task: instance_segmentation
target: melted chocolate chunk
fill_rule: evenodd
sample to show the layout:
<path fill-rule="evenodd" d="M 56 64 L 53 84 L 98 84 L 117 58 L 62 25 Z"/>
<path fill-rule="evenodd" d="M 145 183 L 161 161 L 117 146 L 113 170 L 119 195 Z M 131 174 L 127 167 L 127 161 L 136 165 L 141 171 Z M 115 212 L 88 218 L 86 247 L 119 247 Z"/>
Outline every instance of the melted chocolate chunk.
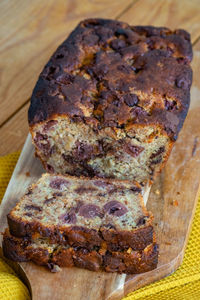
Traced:
<path fill-rule="evenodd" d="M 117 201 L 114 200 L 109 202 L 104 205 L 104 211 L 108 213 L 109 214 L 119 217 L 127 213 L 128 211 L 128 210 L 125 205 L 118 201 Z"/>
<path fill-rule="evenodd" d="M 140 193 L 141 192 L 141 188 L 137 187 L 132 187 L 130 190 L 137 193 L 137 192 Z"/>
<path fill-rule="evenodd" d="M 112 41 L 111 40 L 110 46 L 111 44 L 111 48 L 115 49 L 113 50 L 118 50 L 124 47 L 126 47 L 126 42 L 124 40 L 120 39 L 116 39 Z"/>
<path fill-rule="evenodd" d="M 159 157 L 159 158 L 152 161 L 151 164 L 155 164 L 153 165 L 158 164 L 162 162 L 162 157 Z"/>
<path fill-rule="evenodd" d="M 148 115 L 148 114 L 142 107 L 136 106 L 131 109 L 132 116 L 135 120 L 136 117 L 136 119 L 141 116 L 142 117 L 144 117 Z"/>
<path fill-rule="evenodd" d="M 109 229 L 114 229 L 115 231 L 116 228 L 113 224 L 109 223 L 102 226 Z"/>
<path fill-rule="evenodd" d="M 61 270 L 59 266 L 53 263 L 48 263 L 47 266 L 52 273 L 56 273 L 60 271 Z"/>
<path fill-rule="evenodd" d="M 73 208 L 68 211 L 70 212 L 67 212 L 60 216 L 59 219 L 64 223 L 71 224 L 75 224 L 77 220 L 77 218 L 75 213 L 75 209 Z"/>
<path fill-rule="evenodd" d="M 81 206 L 79 210 L 79 215 L 80 215 L 86 218 L 94 218 L 98 216 L 99 217 L 101 217 L 102 213 L 101 215 L 100 207 L 96 205 L 92 204 L 85 204 Z"/>
<path fill-rule="evenodd" d="M 133 107 L 134 106 L 138 103 L 138 99 L 137 95 L 133 94 L 129 94 L 125 96 L 125 102 L 129 107 Z"/>
<path fill-rule="evenodd" d="M 76 142 L 76 146 L 77 146 L 73 151 L 73 156 L 76 158 L 74 159 L 81 160 L 90 159 L 94 151 L 93 146 L 82 142 L 77 141 L 79 142 Z"/>
<path fill-rule="evenodd" d="M 56 201 L 55 197 L 50 197 L 52 198 L 45 199 L 44 204 L 48 204 L 53 202 L 55 199 Z"/>
<path fill-rule="evenodd" d="M 162 146 L 158 149 L 158 151 L 154 153 L 150 156 L 150 159 L 152 159 L 156 157 L 164 152 L 165 152 L 165 148 L 166 147 Z"/>
<path fill-rule="evenodd" d="M 93 184 L 99 187 L 104 188 L 109 188 L 109 189 L 114 187 L 114 185 L 110 184 L 112 183 L 102 181 L 100 180 L 95 180 L 97 181 L 93 181 Z"/>
<path fill-rule="evenodd" d="M 41 212 L 42 211 L 42 207 L 34 205 L 25 205 L 24 209 L 27 210 L 31 210 L 40 211 Z"/>
<path fill-rule="evenodd" d="M 172 110 L 177 109 L 177 105 L 176 101 L 170 101 L 166 100 L 164 101 L 165 109 L 168 110 Z"/>
<path fill-rule="evenodd" d="M 97 191 L 97 189 L 92 187 L 88 187 L 80 186 L 80 187 L 75 189 L 74 192 L 79 193 L 77 194 L 88 193 Z"/>
<path fill-rule="evenodd" d="M 53 195 L 53 197 L 59 197 L 63 195 L 62 192 L 55 192 L 51 195 Z"/>
<path fill-rule="evenodd" d="M 50 187 L 55 189 L 62 190 L 66 188 L 69 184 L 70 183 L 66 180 L 62 178 L 56 178 L 52 180 L 49 185 L 50 185 Z"/>
<path fill-rule="evenodd" d="M 49 156 L 50 155 L 51 147 L 50 143 L 48 139 L 48 137 L 45 133 L 44 135 L 38 132 L 37 132 L 35 137 L 34 140 L 35 143 L 39 150 L 42 151 L 45 156 Z"/>
<path fill-rule="evenodd" d="M 33 192 L 30 188 L 26 193 L 25 195 L 31 195 Z"/>
<path fill-rule="evenodd" d="M 126 143 L 125 145 L 124 143 L 124 147 L 123 147 L 125 151 L 126 152 L 130 155 L 134 157 L 137 157 L 144 149 L 143 147 Z"/>
<path fill-rule="evenodd" d="M 51 165 L 47 164 L 45 166 L 46 170 L 50 173 L 54 173 L 54 169 Z"/>
<path fill-rule="evenodd" d="M 186 78 L 181 75 L 182 76 L 179 76 L 176 80 L 176 85 L 178 88 L 187 89 L 188 89 L 189 85 L 190 87 L 191 82 Z"/>
<path fill-rule="evenodd" d="M 136 226 L 145 225 L 146 221 L 145 217 L 143 216 L 139 218 L 136 224 Z"/>
<path fill-rule="evenodd" d="M 28 212 L 27 213 L 26 211 L 25 216 L 32 217 L 34 215 L 32 213 Z"/>
<path fill-rule="evenodd" d="M 101 197 L 105 197 L 106 195 L 106 193 L 98 193 L 98 196 Z"/>
<path fill-rule="evenodd" d="M 43 129 L 44 131 L 45 132 L 49 130 L 51 128 L 59 122 L 56 120 L 51 120 L 49 121 L 45 124 Z"/>

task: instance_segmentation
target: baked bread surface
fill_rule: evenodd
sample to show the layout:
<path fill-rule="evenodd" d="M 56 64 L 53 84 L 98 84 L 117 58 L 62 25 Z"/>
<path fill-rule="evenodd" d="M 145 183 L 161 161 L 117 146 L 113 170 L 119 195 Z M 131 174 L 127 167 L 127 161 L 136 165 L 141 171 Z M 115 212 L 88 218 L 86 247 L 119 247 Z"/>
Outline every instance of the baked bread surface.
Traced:
<path fill-rule="evenodd" d="M 141 123 L 161 123 L 169 133 L 171 137 L 175 138 L 181 126 L 189 105 L 189 92 L 192 76 L 192 72 L 189 64 L 192 59 L 192 51 L 189 34 L 183 30 L 172 31 L 168 28 L 144 26 L 131 26 L 120 21 L 97 19 L 89 19 L 80 23 L 77 27 L 56 51 L 42 72 L 32 95 L 29 113 L 29 124 L 32 125 L 51 118 L 57 114 L 61 114 L 90 123 L 98 128 L 105 127 L 122 127 L 132 122 Z"/>
<path fill-rule="evenodd" d="M 32 94 L 28 116 L 33 142 L 36 148 L 36 154 L 42 161 L 47 171 L 65 174 L 105 177 L 111 178 L 136 180 L 143 184 L 153 180 L 163 167 L 182 126 L 188 110 L 190 99 L 190 89 L 192 78 L 192 72 L 189 64 L 192 58 L 192 51 L 189 34 L 182 29 L 173 31 L 167 28 L 158 28 L 147 26 L 131 26 L 120 21 L 97 19 L 90 19 L 81 22 L 70 35 L 56 51 L 42 72 Z"/>

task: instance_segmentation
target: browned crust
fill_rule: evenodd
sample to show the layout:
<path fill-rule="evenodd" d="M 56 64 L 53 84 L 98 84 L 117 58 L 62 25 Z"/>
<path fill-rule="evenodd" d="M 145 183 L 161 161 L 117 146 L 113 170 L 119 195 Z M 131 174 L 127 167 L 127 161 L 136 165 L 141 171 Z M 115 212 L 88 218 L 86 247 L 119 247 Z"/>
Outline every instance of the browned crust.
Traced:
<path fill-rule="evenodd" d="M 12 260 L 20 262 L 25 261 L 32 261 L 40 265 L 47 265 L 53 272 L 55 264 L 62 267 L 72 267 L 74 266 L 88 269 L 94 271 L 102 270 L 108 272 L 115 272 L 131 274 L 146 272 L 156 268 L 158 259 L 158 248 L 156 244 L 151 244 L 141 251 L 132 251 L 116 252 L 107 251 L 103 253 L 99 250 L 93 250 L 89 251 L 83 248 L 76 248 L 72 247 L 66 248 L 61 247 L 50 254 L 48 250 L 38 247 L 39 248 L 32 247 L 31 243 L 28 243 L 26 239 L 22 238 L 18 238 L 11 236 L 7 229 L 3 238 L 3 252 L 6 257 Z"/>
<path fill-rule="evenodd" d="M 19 237 L 26 237 L 29 239 L 36 237 L 48 237 L 52 243 L 68 244 L 71 246 L 80 246 L 89 249 L 93 248 L 95 246 L 100 246 L 105 245 L 107 249 L 116 250 L 122 250 L 127 249 L 130 247 L 134 250 L 140 250 L 144 249 L 147 245 L 153 242 L 153 228 L 151 224 L 151 220 L 147 221 L 149 224 L 140 228 L 137 228 L 132 231 L 117 231 L 116 229 L 110 228 L 101 227 L 98 231 L 96 230 L 78 226 L 63 227 L 53 226 L 45 226 L 38 222 L 29 222 L 23 221 L 19 219 L 14 218 L 10 212 L 7 217 L 8 221 L 9 229 L 12 235 Z"/>
<path fill-rule="evenodd" d="M 188 110 L 190 99 L 190 88 L 192 80 L 192 72 L 189 64 L 192 59 L 192 49 L 190 41 L 190 35 L 185 31 L 180 29 L 173 31 L 167 28 L 157 28 L 149 26 L 131 26 L 119 21 L 99 19 L 90 19 L 81 22 L 71 34 L 55 52 L 41 74 L 33 92 L 29 112 L 29 122 L 30 126 L 55 117 L 59 115 L 68 116 L 73 122 L 84 122 L 91 125 L 97 131 L 104 127 L 123 127 L 129 124 L 156 124 L 162 127 L 174 141 L 177 137 L 178 133 L 182 126 Z M 86 74 L 89 79 L 82 76 Z M 152 95 L 155 99 L 151 99 Z"/>

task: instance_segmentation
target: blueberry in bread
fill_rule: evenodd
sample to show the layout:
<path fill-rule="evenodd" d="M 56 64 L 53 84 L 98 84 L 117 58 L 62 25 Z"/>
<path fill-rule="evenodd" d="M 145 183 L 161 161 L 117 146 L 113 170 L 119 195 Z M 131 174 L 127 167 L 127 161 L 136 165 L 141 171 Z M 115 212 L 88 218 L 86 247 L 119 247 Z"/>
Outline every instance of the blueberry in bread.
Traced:
<path fill-rule="evenodd" d="M 5 232 L 3 246 L 5 255 L 16 260 L 33 260 L 40 264 L 54 263 L 60 266 L 59 257 L 66 257 L 65 266 L 69 266 L 68 260 L 72 261 L 72 265 L 79 265 L 91 269 L 93 259 L 98 261 L 96 269 L 131 273 L 144 272 L 156 267 L 158 254 L 152 223 L 152 215 L 146 209 L 143 202 L 140 185 L 134 182 L 95 178 L 91 179 L 59 175 L 43 174 L 39 180 L 29 188 L 26 194 L 8 215 L 9 232 Z M 38 251 L 42 256 L 35 255 Z"/>
<path fill-rule="evenodd" d="M 130 248 L 134 250 L 143 250 L 145 247 L 154 242 L 154 236 L 152 224 L 152 215 L 146 209 L 143 202 L 140 185 L 134 182 L 104 179 L 97 179 L 77 178 L 69 176 L 43 174 L 37 183 L 33 184 L 25 195 L 8 215 L 8 223 L 11 234 L 17 237 L 42 238 L 40 237 L 49 238 L 51 243 L 67 244 L 74 247 L 83 247 L 89 250 L 96 246 L 105 248 L 112 251 L 121 251 Z"/>
<path fill-rule="evenodd" d="M 7 229 L 4 234 L 3 245 L 3 250 L 6 257 L 15 261 L 21 262 L 28 261 L 32 261 L 37 264 L 47 266 L 52 272 L 56 272 L 60 271 L 60 267 L 72 267 L 74 266 L 88 269 L 92 271 L 98 271 L 115 272 L 131 274 L 136 274 L 149 271 L 156 268 L 158 257 L 157 244 L 149 244 L 144 250 L 135 251 L 130 248 L 128 250 L 120 251 L 109 251 L 99 247 L 95 247 L 90 250 L 80 247 L 74 247 L 67 245 L 53 244 L 46 238 L 35 238 L 32 242 L 26 238 L 18 238 L 11 235 Z"/>
<path fill-rule="evenodd" d="M 165 27 L 137 26 L 131 26 L 120 21 L 97 19 L 88 19 L 80 23 L 77 27 L 56 51 L 51 58 L 40 75 L 32 95 L 28 116 L 30 128 L 37 155 L 41 160 L 47 171 L 64 174 L 94 176 L 111 178 L 136 180 L 143 184 L 154 179 L 164 165 L 186 117 L 190 100 L 190 88 L 192 80 L 192 71 L 190 65 L 192 58 L 192 51 L 189 34 L 185 31 L 180 29 L 173 31 Z"/>

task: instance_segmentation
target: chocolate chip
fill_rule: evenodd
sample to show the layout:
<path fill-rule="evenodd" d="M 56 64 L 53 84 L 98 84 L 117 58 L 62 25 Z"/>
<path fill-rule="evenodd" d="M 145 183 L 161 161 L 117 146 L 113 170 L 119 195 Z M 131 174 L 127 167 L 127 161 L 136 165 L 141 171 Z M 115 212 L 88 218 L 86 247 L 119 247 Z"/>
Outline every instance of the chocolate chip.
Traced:
<path fill-rule="evenodd" d="M 152 159 L 161 154 L 165 151 L 165 147 L 163 146 L 159 148 L 158 151 L 157 150 L 154 154 L 153 152 L 152 155 L 151 154 L 150 159 Z"/>
<path fill-rule="evenodd" d="M 134 107 L 133 107 L 131 111 L 133 119 L 134 118 L 136 118 L 142 116 L 143 117 L 144 115 L 144 118 L 147 114 L 147 113 L 142 107 L 136 106 Z"/>
<path fill-rule="evenodd" d="M 75 215 L 75 210 L 72 208 L 70 211 L 60 216 L 59 219 L 64 223 L 71 224 L 69 223 L 74 224 L 75 224 L 77 220 L 76 213 Z"/>
<path fill-rule="evenodd" d="M 80 215 L 86 218 L 93 218 L 98 216 L 99 217 L 101 216 L 100 207 L 96 205 L 92 204 L 84 204 L 86 205 L 82 205 L 79 210 L 79 215 Z"/>
<path fill-rule="evenodd" d="M 48 263 L 47 266 L 50 270 L 52 273 L 56 273 L 60 271 L 61 271 L 60 267 L 57 265 L 53 263 Z"/>
<path fill-rule="evenodd" d="M 78 193 L 79 194 L 93 192 L 97 191 L 97 189 L 92 187 L 88 187 L 80 186 L 80 187 L 75 189 L 74 192 Z"/>
<path fill-rule="evenodd" d="M 177 105 L 176 101 L 172 101 L 164 100 L 165 108 L 166 110 L 170 110 L 177 109 Z"/>
<path fill-rule="evenodd" d="M 93 184 L 99 187 L 104 188 L 108 188 L 108 187 L 112 188 L 114 186 L 110 183 L 105 181 L 98 180 L 94 180 L 96 181 L 93 181 Z"/>
<path fill-rule="evenodd" d="M 178 56 L 177 61 L 179 64 L 183 64 L 183 65 L 188 63 L 188 62 L 187 58 L 179 57 Z"/>
<path fill-rule="evenodd" d="M 127 34 L 126 29 L 121 28 L 117 28 L 117 31 L 116 29 L 115 34 L 117 37 L 122 36 L 127 37 Z"/>
<path fill-rule="evenodd" d="M 62 59 L 64 56 L 64 54 L 60 53 L 62 54 L 58 54 L 54 57 L 57 59 Z"/>
<path fill-rule="evenodd" d="M 70 74 L 66 73 L 64 74 L 62 74 L 56 78 L 56 81 L 59 83 L 65 84 L 66 85 L 72 83 L 74 79 L 74 76 Z"/>
<path fill-rule="evenodd" d="M 44 126 L 43 130 L 46 132 L 47 131 L 58 123 L 58 121 L 56 120 L 51 120 L 47 122 Z"/>
<path fill-rule="evenodd" d="M 53 197 L 58 197 L 62 196 L 62 193 L 60 192 L 55 192 L 51 195 L 53 195 Z"/>
<path fill-rule="evenodd" d="M 124 73 L 129 74 L 131 74 L 129 73 L 133 70 L 132 69 L 129 65 L 120 64 L 122 65 L 118 65 L 117 67 L 117 71 L 118 70 Z M 122 82 L 120 80 L 120 82 L 122 86 Z"/>
<path fill-rule="evenodd" d="M 141 188 L 137 187 L 132 187 L 130 190 L 134 192 L 136 192 L 140 193 L 141 192 Z"/>
<path fill-rule="evenodd" d="M 47 164 L 46 163 L 45 167 L 48 173 L 49 172 L 50 173 L 54 173 L 54 169 L 51 165 Z"/>
<path fill-rule="evenodd" d="M 32 213 L 28 212 L 24 214 L 26 215 L 24 216 L 32 217 L 34 215 Z"/>
<path fill-rule="evenodd" d="M 127 213 L 128 210 L 125 205 L 124 205 L 118 201 L 114 200 L 109 202 L 104 205 L 104 209 L 107 213 L 118 217 L 123 215 Z"/>
<path fill-rule="evenodd" d="M 189 81 L 185 78 L 181 76 L 177 78 L 176 81 L 176 86 L 179 87 L 177 88 L 188 89 L 189 85 Z"/>
<path fill-rule="evenodd" d="M 104 227 L 110 229 L 116 229 L 116 228 L 113 224 L 109 223 L 107 224 L 105 224 Z"/>
<path fill-rule="evenodd" d="M 56 152 L 56 146 L 54 144 L 50 149 L 49 154 L 50 156 Z"/>
<path fill-rule="evenodd" d="M 78 160 L 90 159 L 94 151 L 93 146 L 82 142 L 77 141 L 76 143 L 76 147 L 73 151 L 73 156 Z"/>
<path fill-rule="evenodd" d="M 111 40 L 110 46 L 111 44 L 111 48 L 113 48 L 115 50 L 122 49 L 120 48 L 126 47 L 126 42 L 124 40 L 120 39 L 116 39 L 112 41 Z"/>
<path fill-rule="evenodd" d="M 99 37 L 98 36 L 94 34 L 89 34 L 91 35 L 87 35 L 83 37 L 84 44 L 86 44 L 88 46 L 93 46 L 97 44 L 99 40 Z"/>
<path fill-rule="evenodd" d="M 49 185 L 50 187 L 55 189 L 62 190 L 66 188 L 69 184 L 70 183 L 66 180 L 62 178 L 56 178 L 52 180 Z"/>
<path fill-rule="evenodd" d="M 160 157 L 157 159 L 152 161 L 151 164 L 158 164 L 162 162 L 162 157 Z"/>
<path fill-rule="evenodd" d="M 38 132 L 37 132 L 35 136 L 34 141 L 38 149 L 41 150 L 45 156 L 48 156 L 50 154 L 51 148 L 50 143 L 48 139 L 48 137 L 45 133 L 44 135 Z"/>
<path fill-rule="evenodd" d="M 131 143 L 125 143 L 123 147 L 124 151 L 135 158 L 136 157 L 144 150 L 144 148 L 140 146 L 129 144 Z"/>
<path fill-rule="evenodd" d="M 146 222 L 146 220 L 144 216 L 143 216 L 139 218 L 136 224 L 136 226 L 144 225 Z"/>
<path fill-rule="evenodd" d="M 98 196 L 101 197 L 105 197 L 106 195 L 106 193 L 98 193 Z"/>
<path fill-rule="evenodd" d="M 30 188 L 26 193 L 25 195 L 31 195 L 33 192 Z"/>
<path fill-rule="evenodd" d="M 133 94 L 129 94 L 125 96 L 125 100 L 124 100 L 126 104 L 130 107 L 132 107 L 138 103 L 138 99 L 137 95 Z"/>
<path fill-rule="evenodd" d="M 40 206 L 32 205 L 25 205 L 24 209 L 27 210 L 33 210 L 38 211 L 42 211 L 42 208 Z"/>
<path fill-rule="evenodd" d="M 48 199 L 45 199 L 44 204 L 48 204 L 53 202 L 55 199 L 56 201 L 55 197 L 52 197 Z"/>

